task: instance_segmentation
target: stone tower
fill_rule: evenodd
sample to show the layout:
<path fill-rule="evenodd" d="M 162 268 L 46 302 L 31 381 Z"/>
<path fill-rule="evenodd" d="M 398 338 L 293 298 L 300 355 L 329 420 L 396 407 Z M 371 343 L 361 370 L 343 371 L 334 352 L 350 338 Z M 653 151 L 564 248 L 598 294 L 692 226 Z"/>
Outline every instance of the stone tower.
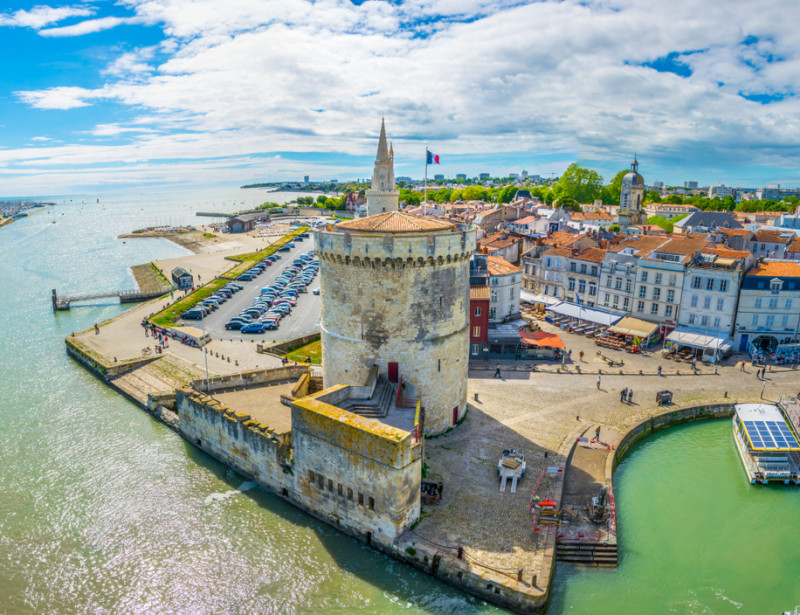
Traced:
<path fill-rule="evenodd" d="M 627 227 L 632 225 L 643 224 L 645 220 L 644 216 L 643 207 L 645 186 L 643 177 L 638 172 L 638 162 L 635 156 L 631 166 L 631 171 L 622 178 L 619 212 L 619 224 L 622 231 Z"/>
<path fill-rule="evenodd" d="M 366 208 L 366 215 L 370 216 L 375 214 L 399 210 L 399 192 L 395 188 L 395 179 L 393 165 L 393 149 L 387 145 L 384 122 L 382 121 L 378 146 L 371 186 L 366 192 L 367 201 Z"/>
<path fill-rule="evenodd" d="M 329 229 L 316 231 L 316 248 L 320 263 L 322 299 L 321 332 L 324 383 L 327 388 L 339 384 L 363 385 L 373 365 L 392 382 L 403 380 L 402 397 L 419 398 L 425 410 L 425 433 L 432 434 L 443 432 L 463 416 L 466 409 L 469 335 L 469 259 L 476 247 L 476 231 L 458 231 L 453 224 L 396 212 L 388 212 L 341 223 Z"/>

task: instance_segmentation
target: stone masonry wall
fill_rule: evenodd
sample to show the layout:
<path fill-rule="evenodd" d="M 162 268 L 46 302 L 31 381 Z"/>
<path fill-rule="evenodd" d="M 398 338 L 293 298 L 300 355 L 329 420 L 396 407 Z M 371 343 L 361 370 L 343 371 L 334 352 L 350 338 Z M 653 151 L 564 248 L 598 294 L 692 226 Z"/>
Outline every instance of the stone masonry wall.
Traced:
<path fill-rule="evenodd" d="M 361 235 L 318 231 L 316 235 L 320 263 L 322 302 L 321 329 L 324 380 L 326 385 L 363 383 L 370 368 L 377 364 L 382 373 L 387 373 L 390 361 L 398 363 L 400 376 L 410 385 L 407 392 L 419 397 L 426 409 L 426 434 L 438 433 L 453 425 L 453 408 L 458 420 L 466 410 L 469 333 L 469 257 L 475 249 L 475 232 Z"/>
<path fill-rule="evenodd" d="M 276 493 L 280 493 L 283 485 L 283 465 L 290 459 L 291 433 L 279 433 L 253 420 L 246 414 L 232 411 L 213 399 L 194 391 L 177 390 L 176 397 L 181 435 L 189 441 L 231 467 L 245 474 Z"/>
<path fill-rule="evenodd" d="M 304 507 L 315 510 L 317 514 L 341 529 L 364 536 L 372 543 L 387 546 L 420 516 L 421 443 L 415 442 L 409 433 L 330 405 L 319 400 L 324 397 L 331 401 L 345 397 L 348 387 L 334 387 L 311 396 L 293 403 L 292 410 L 293 465 L 295 486 L 294 495 Z"/>

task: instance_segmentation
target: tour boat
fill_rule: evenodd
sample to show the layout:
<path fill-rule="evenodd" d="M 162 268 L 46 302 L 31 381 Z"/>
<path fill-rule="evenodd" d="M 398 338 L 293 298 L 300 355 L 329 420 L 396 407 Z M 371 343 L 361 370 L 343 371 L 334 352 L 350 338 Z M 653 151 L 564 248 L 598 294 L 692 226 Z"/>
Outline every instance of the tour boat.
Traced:
<path fill-rule="evenodd" d="M 766 484 L 771 481 L 781 481 L 785 484 L 800 484 L 800 445 L 779 408 L 771 404 L 737 404 L 733 418 L 733 431 L 734 439 L 746 473 L 751 484 Z"/>

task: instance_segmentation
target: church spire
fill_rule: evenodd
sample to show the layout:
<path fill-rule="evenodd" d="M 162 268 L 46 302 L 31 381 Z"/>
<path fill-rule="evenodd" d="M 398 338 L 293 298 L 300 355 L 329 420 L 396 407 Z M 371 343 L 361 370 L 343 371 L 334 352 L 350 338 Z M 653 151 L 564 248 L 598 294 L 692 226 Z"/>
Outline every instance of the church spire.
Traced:
<path fill-rule="evenodd" d="M 631 169 L 634 173 L 638 173 L 638 162 L 636 153 L 635 152 L 633 161 L 631 165 Z"/>
<path fill-rule="evenodd" d="M 376 162 L 388 162 L 390 159 L 388 151 L 387 142 L 385 131 L 384 119 L 382 118 L 381 128 L 377 153 Z"/>

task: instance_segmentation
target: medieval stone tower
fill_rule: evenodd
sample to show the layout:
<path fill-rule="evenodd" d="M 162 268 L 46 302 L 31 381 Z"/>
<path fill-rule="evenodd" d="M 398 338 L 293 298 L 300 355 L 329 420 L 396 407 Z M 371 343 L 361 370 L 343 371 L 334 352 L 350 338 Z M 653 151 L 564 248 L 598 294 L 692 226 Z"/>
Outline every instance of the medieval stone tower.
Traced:
<path fill-rule="evenodd" d="M 395 212 L 387 212 L 343 223 L 316 233 L 316 247 L 320 262 L 322 298 L 321 331 L 325 387 L 341 384 L 363 385 L 374 365 L 393 382 L 402 380 L 402 396 L 419 398 L 425 410 L 425 433 L 432 434 L 442 432 L 462 417 L 466 409 L 469 331 L 469 259 L 476 246 L 476 231 L 458 231 L 453 224 Z"/>
<path fill-rule="evenodd" d="M 374 166 L 371 188 L 366 191 L 367 202 L 366 207 L 366 215 L 368 216 L 380 213 L 399 211 L 399 193 L 396 189 L 393 165 L 393 149 L 387 145 L 384 122 L 382 119 L 377 155 Z"/>
<path fill-rule="evenodd" d="M 638 161 L 635 156 L 631 166 L 631 171 L 622 178 L 619 212 L 619 224 L 622 231 L 628 226 L 640 224 L 644 223 L 645 219 L 643 210 L 643 206 L 645 186 L 643 177 L 638 172 Z"/>

